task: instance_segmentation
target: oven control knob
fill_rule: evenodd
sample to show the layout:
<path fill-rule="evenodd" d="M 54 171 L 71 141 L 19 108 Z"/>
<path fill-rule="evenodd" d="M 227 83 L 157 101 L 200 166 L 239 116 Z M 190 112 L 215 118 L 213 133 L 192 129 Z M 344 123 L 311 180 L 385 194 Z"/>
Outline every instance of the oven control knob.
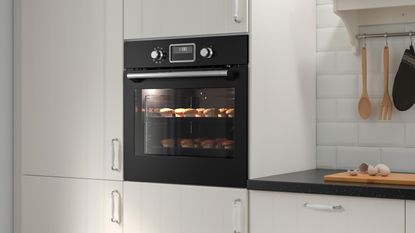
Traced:
<path fill-rule="evenodd" d="M 200 55 L 205 58 L 211 58 L 213 55 L 213 50 L 210 48 L 202 48 L 200 51 Z"/>
<path fill-rule="evenodd" d="M 159 61 L 163 59 L 165 55 L 163 51 L 161 50 L 156 50 L 158 49 L 154 50 L 151 53 L 151 57 L 154 61 L 155 60 Z"/>

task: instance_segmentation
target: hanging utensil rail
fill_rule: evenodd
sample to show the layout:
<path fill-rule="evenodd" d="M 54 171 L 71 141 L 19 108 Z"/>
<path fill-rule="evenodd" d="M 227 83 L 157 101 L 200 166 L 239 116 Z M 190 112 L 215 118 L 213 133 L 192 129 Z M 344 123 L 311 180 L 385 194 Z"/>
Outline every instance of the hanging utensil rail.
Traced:
<path fill-rule="evenodd" d="M 358 39 L 377 38 L 392 37 L 410 37 L 415 36 L 415 32 L 411 32 L 413 31 L 409 32 L 403 32 L 387 33 L 383 33 L 365 34 L 357 34 L 356 37 Z"/>

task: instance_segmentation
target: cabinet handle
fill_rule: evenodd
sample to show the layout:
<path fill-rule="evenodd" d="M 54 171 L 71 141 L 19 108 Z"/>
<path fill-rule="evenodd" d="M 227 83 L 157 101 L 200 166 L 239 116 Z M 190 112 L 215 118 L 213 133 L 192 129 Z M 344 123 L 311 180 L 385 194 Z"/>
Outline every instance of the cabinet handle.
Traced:
<path fill-rule="evenodd" d="M 112 203 L 111 210 L 111 222 L 119 224 L 121 223 L 121 216 L 120 211 L 121 201 L 121 197 L 120 193 L 116 190 L 113 190 L 111 194 Z"/>
<path fill-rule="evenodd" d="M 343 207 L 340 205 L 330 205 L 320 204 L 304 203 L 304 207 L 315 210 L 324 211 L 338 211 L 343 210 Z"/>
<path fill-rule="evenodd" d="M 236 233 L 242 233 L 242 224 L 243 220 L 242 205 L 242 200 L 240 199 L 235 199 L 233 205 L 233 214 L 232 218 L 233 224 L 233 232 Z"/>
<path fill-rule="evenodd" d="M 112 138 L 112 163 L 111 170 L 116 171 L 120 171 L 120 142 L 118 138 L 114 138 L 113 140 Z"/>
<path fill-rule="evenodd" d="M 239 16 L 239 0 L 234 0 L 234 16 L 233 16 L 235 24 L 236 23 L 241 23 L 242 21 Z"/>

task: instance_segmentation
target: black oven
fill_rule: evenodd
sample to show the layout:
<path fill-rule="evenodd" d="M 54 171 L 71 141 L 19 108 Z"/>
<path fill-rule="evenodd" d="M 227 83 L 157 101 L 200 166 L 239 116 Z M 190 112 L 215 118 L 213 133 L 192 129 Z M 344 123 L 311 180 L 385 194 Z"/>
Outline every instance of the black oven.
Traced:
<path fill-rule="evenodd" d="M 187 38 L 125 42 L 124 74 L 124 138 L 125 142 L 124 159 L 124 180 L 131 181 L 154 182 L 233 187 L 245 187 L 248 174 L 247 140 L 248 136 L 248 35 L 243 35 L 209 37 Z"/>

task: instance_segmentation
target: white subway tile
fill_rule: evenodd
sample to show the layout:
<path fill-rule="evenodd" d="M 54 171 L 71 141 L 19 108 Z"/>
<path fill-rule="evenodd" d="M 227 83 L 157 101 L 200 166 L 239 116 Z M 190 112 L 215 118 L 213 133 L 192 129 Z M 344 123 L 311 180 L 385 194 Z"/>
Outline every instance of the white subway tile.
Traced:
<path fill-rule="evenodd" d="M 339 145 L 357 145 L 357 124 L 353 123 L 317 123 L 317 144 L 320 145 L 334 145 L 332 146 Z"/>
<path fill-rule="evenodd" d="M 351 45 L 349 41 L 347 29 L 343 27 L 338 27 L 336 28 L 321 28 L 317 30 L 317 50 L 320 51 L 350 51 L 351 49 Z"/>
<path fill-rule="evenodd" d="M 318 51 L 317 54 L 317 73 L 320 74 L 357 74 L 357 70 L 361 61 L 356 58 L 351 51 L 339 51 L 335 52 L 331 51 Z"/>
<path fill-rule="evenodd" d="M 339 16 L 336 15 L 333 10 L 333 5 L 331 4 L 326 4 L 322 5 L 318 5 L 317 8 L 317 26 L 318 28 L 327 27 L 343 27 L 344 25 L 342 21 Z"/>
<path fill-rule="evenodd" d="M 365 146 L 403 146 L 405 141 L 405 132 L 403 124 L 393 123 L 380 122 L 378 123 L 359 123 L 359 144 Z"/>
<path fill-rule="evenodd" d="M 338 147 L 337 150 L 337 168 L 344 169 L 357 169 L 361 163 L 366 163 L 375 165 L 379 163 L 380 161 L 380 149 L 376 148 L 354 147 Z"/>
<path fill-rule="evenodd" d="M 317 52 L 317 73 L 320 74 L 336 74 L 336 53 L 334 52 Z"/>
<path fill-rule="evenodd" d="M 415 172 L 415 148 L 383 148 L 382 151 L 381 159 L 382 163 L 383 163 L 390 167 L 392 171 L 397 172 Z"/>
<path fill-rule="evenodd" d="M 356 122 L 359 120 L 358 107 L 358 103 L 359 99 L 339 99 L 337 102 L 337 119 L 338 121 L 347 122 Z"/>
<path fill-rule="evenodd" d="M 357 77 L 354 75 L 320 75 L 317 79 L 317 96 L 320 98 L 357 98 Z"/>
<path fill-rule="evenodd" d="M 336 120 L 336 100 L 334 99 L 318 99 L 317 102 L 317 117 L 318 121 L 332 122 Z"/>
<path fill-rule="evenodd" d="M 345 51 L 343 52 L 337 52 L 336 55 L 336 69 L 338 73 L 343 74 L 356 74 L 360 63 L 359 61 L 353 53 L 352 51 Z"/>
<path fill-rule="evenodd" d="M 415 124 L 407 124 L 406 127 L 405 132 L 406 130 L 406 144 L 411 147 L 415 147 Z"/>
<path fill-rule="evenodd" d="M 317 149 L 317 168 L 326 169 L 336 169 L 336 147 L 322 146 L 318 146 Z"/>
<path fill-rule="evenodd" d="M 324 4 L 333 4 L 333 0 L 317 0 L 317 5 Z"/>

